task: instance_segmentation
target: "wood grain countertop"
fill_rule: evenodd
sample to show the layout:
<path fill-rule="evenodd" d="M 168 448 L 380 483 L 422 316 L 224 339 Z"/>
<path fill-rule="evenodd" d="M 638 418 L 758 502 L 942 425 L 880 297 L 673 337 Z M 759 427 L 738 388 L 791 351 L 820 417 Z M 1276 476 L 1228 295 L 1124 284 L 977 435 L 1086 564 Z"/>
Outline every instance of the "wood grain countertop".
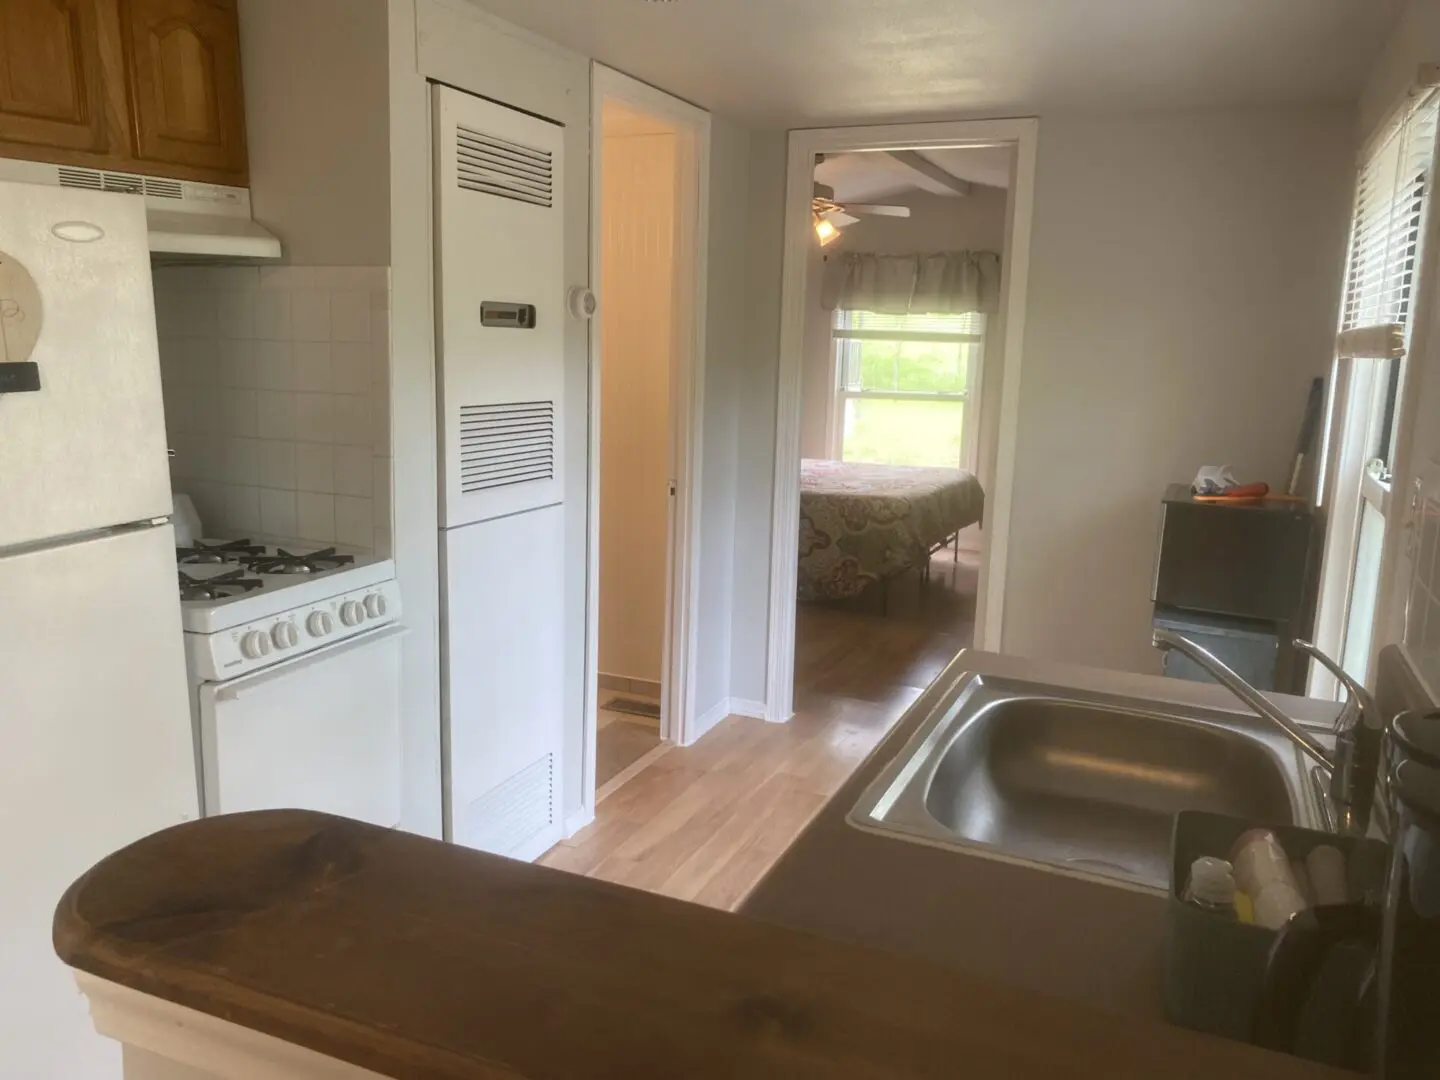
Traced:
<path fill-rule="evenodd" d="M 1056 995 L 1139 1019 L 1162 1021 L 1162 952 L 1167 902 L 1163 895 L 1132 890 L 1021 864 L 912 843 L 859 830 L 845 819 L 870 784 L 955 684 L 973 672 L 1166 702 L 1236 710 L 1243 709 L 1223 687 L 970 651 L 959 654 L 739 907 L 744 914 L 850 943 L 879 948 L 991 980 Z M 1338 705 L 1272 694 L 1289 714 L 1310 724 L 1332 725 Z"/>
<path fill-rule="evenodd" d="M 613 1078 L 802 1078 L 955 1077 L 1051 1080 L 1056 1077 L 1296 1080 L 1347 1076 L 1264 1051 L 1114 1015 L 958 971 L 820 938 L 791 929 L 333 817 L 295 810 L 206 819 L 156 834 L 104 860 L 71 887 L 55 913 L 55 946 L 61 958 L 76 969 L 402 1080 Z"/>

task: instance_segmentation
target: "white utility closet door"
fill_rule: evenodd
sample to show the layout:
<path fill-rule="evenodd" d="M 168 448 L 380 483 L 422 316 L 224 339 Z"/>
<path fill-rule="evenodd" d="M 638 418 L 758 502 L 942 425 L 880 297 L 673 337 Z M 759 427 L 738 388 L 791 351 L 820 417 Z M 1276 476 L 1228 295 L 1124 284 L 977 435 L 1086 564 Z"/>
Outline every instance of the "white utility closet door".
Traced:
<path fill-rule="evenodd" d="M 565 318 L 563 167 L 564 127 L 439 85 L 434 90 L 439 317 L 437 323 L 442 443 L 442 528 L 451 528 L 561 502 L 563 493 L 561 428 Z"/>

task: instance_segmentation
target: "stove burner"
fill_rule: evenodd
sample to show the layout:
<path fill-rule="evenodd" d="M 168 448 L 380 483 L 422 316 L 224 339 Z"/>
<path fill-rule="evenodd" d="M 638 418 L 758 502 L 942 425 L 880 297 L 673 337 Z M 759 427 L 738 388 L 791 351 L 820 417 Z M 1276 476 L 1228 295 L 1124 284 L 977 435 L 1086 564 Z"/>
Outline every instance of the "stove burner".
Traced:
<path fill-rule="evenodd" d="M 190 547 L 177 548 L 177 562 L 182 565 L 207 565 L 241 561 L 250 556 L 262 555 L 265 550 L 263 546 L 251 544 L 249 539 L 218 543 L 197 541 Z"/>
<path fill-rule="evenodd" d="M 263 554 L 248 555 L 244 561 L 251 572 L 270 575 L 298 575 L 324 572 L 354 563 L 354 555 L 338 554 L 333 547 L 303 555 L 293 554 L 282 548 L 277 548 L 275 555 Z"/>
<path fill-rule="evenodd" d="M 198 579 L 182 571 L 177 572 L 181 599 L 189 601 L 225 599 L 263 588 L 263 581 L 245 577 L 246 570 L 237 568 L 236 570 L 205 579 Z"/>

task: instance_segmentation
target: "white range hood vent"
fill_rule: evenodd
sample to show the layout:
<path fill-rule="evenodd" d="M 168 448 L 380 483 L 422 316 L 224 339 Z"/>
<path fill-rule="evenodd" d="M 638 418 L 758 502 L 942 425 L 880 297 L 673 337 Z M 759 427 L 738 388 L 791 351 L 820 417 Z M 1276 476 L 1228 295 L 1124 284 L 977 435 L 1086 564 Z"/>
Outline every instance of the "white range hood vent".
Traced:
<path fill-rule="evenodd" d="M 0 179 L 88 190 L 111 191 L 142 195 L 146 202 L 152 259 L 156 262 L 205 262 L 264 261 L 280 259 L 282 252 L 280 241 L 252 219 L 248 189 L 76 166 L 65 166 L 14 159 L 0 159 Z"/>

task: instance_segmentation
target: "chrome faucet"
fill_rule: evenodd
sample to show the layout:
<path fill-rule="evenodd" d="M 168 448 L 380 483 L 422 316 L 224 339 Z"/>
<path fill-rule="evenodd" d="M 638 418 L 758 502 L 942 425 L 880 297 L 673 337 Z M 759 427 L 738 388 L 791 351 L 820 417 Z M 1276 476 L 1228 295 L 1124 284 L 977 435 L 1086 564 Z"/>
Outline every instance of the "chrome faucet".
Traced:
<path fill-rule="evenodd" d="M 1371 694 L 1313 644 L 1296 639 L 1293 647 L 1325 666 L 1344 686 L 1349 694 L 1335 725 L 1336 748 L 1330 752 L 1274 704 L 1210 652 L 1186 638 L 1167 630 L 1154 630 L 1152 640 L 1156 649 L 1179 651 L 1201 666 L 1259 716 L 1273 723 L 1329 776 L 1328 794 L 1333 812 L 1332 828 L 1341 835 L 1362 836 L 1368 831 L 1381 772 L 1382 748 L 1385 726 Z"/>

